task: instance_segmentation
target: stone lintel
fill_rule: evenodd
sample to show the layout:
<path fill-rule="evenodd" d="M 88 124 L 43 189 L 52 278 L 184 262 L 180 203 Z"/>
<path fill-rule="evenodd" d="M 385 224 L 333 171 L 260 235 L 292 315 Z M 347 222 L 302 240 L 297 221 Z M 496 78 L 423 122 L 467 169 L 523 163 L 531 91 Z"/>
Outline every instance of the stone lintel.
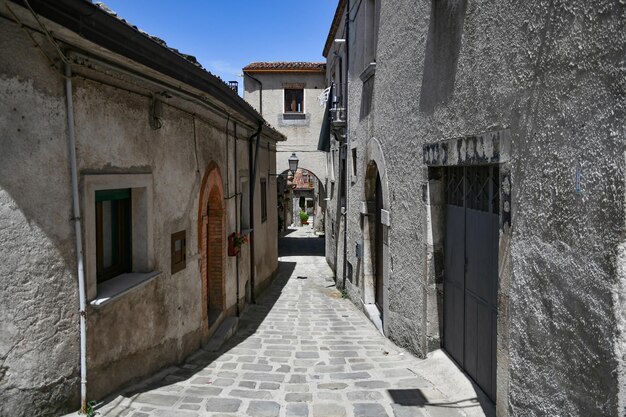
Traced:
<path fill-rule="evenodd" d="M 477 165 L 496 164 L 506 162 L 510 159 L 510 129 L 501 129 L 474 135 L 465 136 L 460 138 L 448 139 L 437 142 L 424 145 L 423 150 L 423 155 L 424 165 L 437 167 L 467 165 Z"/>

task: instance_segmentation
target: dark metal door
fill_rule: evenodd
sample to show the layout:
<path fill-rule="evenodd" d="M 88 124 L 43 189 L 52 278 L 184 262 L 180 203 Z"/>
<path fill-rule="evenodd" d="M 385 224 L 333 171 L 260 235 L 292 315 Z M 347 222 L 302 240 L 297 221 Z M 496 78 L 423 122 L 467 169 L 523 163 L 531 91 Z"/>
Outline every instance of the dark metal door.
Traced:
<path fill-rule="evenodd" d="M 383 209 L 382 200 L 382 188 L 380 178 L 377 174 L 376 185 L 376 203 L 375 207 L 376 213 L 375 240 L 375 302 L 382 315 L 383 307 L 383 285 L 384 287 L 383 248 L 384 241 L 383 236 L 384 231 L 381 221 L 381 210 Z"/>
<path fill-rule="evenodd" d="M 444 347 L 459 364 L 485 392 L 491 400 L 495 400 L 496 382 L 497 279 L 498 275 L 499 207 L 499 178 L 497 165 L 474 167 L 453 167 L 446 171 L 446 184 L 444 276 Z"/>

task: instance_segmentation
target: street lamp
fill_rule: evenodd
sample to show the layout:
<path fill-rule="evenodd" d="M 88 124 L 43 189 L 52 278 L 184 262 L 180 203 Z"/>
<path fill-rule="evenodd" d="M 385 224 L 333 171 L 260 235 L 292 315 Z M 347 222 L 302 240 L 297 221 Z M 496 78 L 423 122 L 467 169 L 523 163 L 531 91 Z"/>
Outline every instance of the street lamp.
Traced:
<path fill-rule="evenodd" d="M 289 168 L 293 175 L 297 171 L 298 167 L 299 159 L 296 155 L 294 151 L 291 156 L 288 158 Z"/>

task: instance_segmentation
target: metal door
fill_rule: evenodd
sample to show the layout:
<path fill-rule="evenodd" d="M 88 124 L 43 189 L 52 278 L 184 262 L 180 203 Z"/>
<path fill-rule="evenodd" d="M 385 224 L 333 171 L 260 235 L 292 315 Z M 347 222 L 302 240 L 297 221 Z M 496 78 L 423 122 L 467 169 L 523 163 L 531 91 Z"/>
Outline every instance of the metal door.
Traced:
<path fill-rule="evenodd" d="M 486 393 L 495 402 L 496 382 L 497 280 L 498 276 L 499 204 L 499 175 L 497 166 L 479 166 L 475 167 L 454 167 L 446 170 L 445 179 L 446 190 L 444 260 L 444 348 Z"/>

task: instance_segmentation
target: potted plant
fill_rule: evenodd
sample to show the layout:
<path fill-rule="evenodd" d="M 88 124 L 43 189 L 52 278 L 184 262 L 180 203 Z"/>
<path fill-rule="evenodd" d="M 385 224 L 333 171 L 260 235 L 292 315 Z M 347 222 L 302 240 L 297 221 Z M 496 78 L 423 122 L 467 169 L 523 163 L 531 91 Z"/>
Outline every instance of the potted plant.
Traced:
<path fill-rule="evenodd" d="M 302 210 L 303 211 L 300 211 L 299 215 L 301 222 L 302 225 L 308 225 L 308 221 L 309 217 L 308 213 L 306 211 Z"/>
<path fill-rule="evenodd" d="M 229 235 L 228 240 L 228 256 L 235 256 L 239 254 L 241 248 L 244 244 L 248 243 L 248 236 L 244 234 L 241 234 L 237 232 L 234 232 Z"/>

